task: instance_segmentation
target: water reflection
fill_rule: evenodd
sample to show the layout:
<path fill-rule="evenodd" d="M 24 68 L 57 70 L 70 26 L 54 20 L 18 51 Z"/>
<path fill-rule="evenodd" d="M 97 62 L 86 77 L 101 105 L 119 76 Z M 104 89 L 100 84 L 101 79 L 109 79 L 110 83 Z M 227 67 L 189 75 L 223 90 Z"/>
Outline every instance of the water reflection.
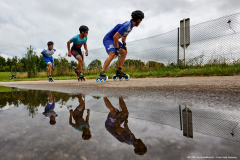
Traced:
<path fill-rule="evenodd" d="M 45 117 L 50 119 L 49 123 L 52 125 L 55 125 L 56 121 L 56 118 L 58 118 L 58 116 L 54 110 L 55 106 L 55 97 L 52 96 L 52 92 L 50 90 L 49 92 L 49 101 L 46 106 L 44 110 L 43 114 Z"/>
<path fill-rule="evenodd" d="M 135 136 L 128 127 L 128 119 L 131 118 L 139 119 L 166 125 L 176 128 L 176 131 L 181 133 L 184 137 L 193 138 L 197 132 L 215 137 L 219 137 L 236 142 L 240 142 L 239 112 L 238 110 L 232 111 L 226 109 L 218 110 L 209 107 L 203 108 L 198 108 L 193 106 L 174 104 L 176 103 L 167 103 L 159 101 L 155 101 L 136 99 L 123 100 L 122 98 L 111 98 L 95 96 L 94 97 L 86 96 L 86 101 L 84 95 L 80 94 L 76 96 L 77 100 L 71 94 L 56 92 L 32 90 L 26 90 L 13 88 L 10 92 L 0 92 L 0 114 L 10 107 L 18 107 L 21 105 L 25 106 L 29 116 L 33 118 L 40 113 L 42 118 L 43 116 L 49 118 L 49 122 L 51 125 L 56 124 L 57 118 L 59 114 L 59 110 L 64 108 L 68 110 L 69 113 L 64 112 L 68 118 L 63 119 L 73 127 L 73 128 L 82 133 L 82 139 L 87 140 L 94 136 L 91 134 L 89 122 L 90 112 L 101 112 L 106 113 L 107 120 L 104 120 L 106 130 L 119 141 L 133 146 L 139 154 L 143 154 L 148 151 L 143 147 L 146 147 L 140 139 L 135 138 Z M 88 105 L 86 112 L 85 111 L 85 104 L 87 101 Z M 72 106 L 77 106 L 73 111 Z M 97 128 L 91 128 L 92 132 Z M 86 118 L 82 115 L 86 114 Z M 137 150 L 141 147 L 141 151 Z"/>
<path fill-rule="evenodd" d="M 147 152 L 147 148 L 141 139 L 137 139 L 133 133 L 131 131 L 128 126 L 128 117 L 129 113 L 126 105 L 123 99 L 124 98 L 119 98 L 119 105 L 121 109 L 121 111 L 120 111 L 112 105 L 108 98 L 106 97 L 103 98 L 106 106 L 109 110 L 109 115 L 108 113 L 107 119 L 105 123 L 105 126 L 108 132 L 113 136 L 120 142 L 125 143 L 129 145 L 133 145 L 134 147 L 134 151 L 136 154 L 143 155 Z M 123 127 L 120 126 L 123 124 Z"/>
<path fill-rule="evenodd" d="M 78 100 L 79 104 L 73 112 L 72 108 L 69 112 L 70 114 L 69 119 L 69 123 L 72 127 L 81 132 L 82 132 L 82 138 L 85 140 L 89 140 L 91 138 L 91 134 L 89 122 L 90 111 L 91 110 L 87 109 L 87 115 L 84 121 L 83 115 L 85 108 L 85 102 L 82 97 L 82 94 L 79 94 L 77 98 L 78 98 Z M 75 123 L 72 122 L 72 117 L 75 121 Z"/>

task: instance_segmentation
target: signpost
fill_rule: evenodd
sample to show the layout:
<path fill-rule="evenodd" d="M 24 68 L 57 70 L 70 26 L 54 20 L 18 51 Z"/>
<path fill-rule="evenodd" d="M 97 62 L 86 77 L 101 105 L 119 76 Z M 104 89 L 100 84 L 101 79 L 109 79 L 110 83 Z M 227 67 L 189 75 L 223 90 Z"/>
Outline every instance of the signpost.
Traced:
<path fill-rule="evenodd" d="M 184 50 L 184 65 L 186 65 L 186 49 L 190 44 L 190 18 L 186 18 L 188 19 L 184 19 L 180 21 L 180 44 L 181 46 Z"/>

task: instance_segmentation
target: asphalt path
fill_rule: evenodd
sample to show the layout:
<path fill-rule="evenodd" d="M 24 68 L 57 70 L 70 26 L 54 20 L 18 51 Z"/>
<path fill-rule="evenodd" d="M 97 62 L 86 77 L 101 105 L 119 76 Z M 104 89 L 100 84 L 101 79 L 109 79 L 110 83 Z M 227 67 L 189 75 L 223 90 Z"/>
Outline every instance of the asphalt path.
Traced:
<path fill-rule="evenodd" d="M 97 82 L 94 80 L 87 80 L 83 82 L 75 80 L 57 80 L 53 82 L 43 81 L 29 81 L 7 82 L 0 82 L 0 85 L 30 89 L 44 90 L 48 90 L 64 92 L 71 93 L 80 93 L 98 96 L 119 97 L 119 96 L 133 98 L 140 98 L 157 100 L 162 101 L 174 101 L 180 104 L 186 104 L 198 106 L 199 105 L 205 105 L 217 108 L 232 108 L 236 109 L 240 108 L 240 76 L 215 76 L 213 77 L 190 77 L 168 78 L 147 78 L 131 79 L 128 81 L 114 81 L 110 79 L 106 82 Z"/>

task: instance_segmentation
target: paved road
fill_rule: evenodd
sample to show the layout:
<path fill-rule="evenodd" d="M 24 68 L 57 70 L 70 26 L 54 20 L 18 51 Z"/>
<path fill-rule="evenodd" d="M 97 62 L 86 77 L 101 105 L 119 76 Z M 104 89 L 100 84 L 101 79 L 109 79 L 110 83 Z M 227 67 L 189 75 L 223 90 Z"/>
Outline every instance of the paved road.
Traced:
<path fill-rule="evenodd" d="M 83 93 L 92 95 L 109 96 L 117 96 L 141 98 L 149 98 L 165 100 L 171 99 L 171 101 L 176 101 L 179 103 L 188 103 L 196 104 L 196 103 L 213 106 L 235 107 L 240 108 L 240 76 L 218 76 L 214 77 L 192 77 L 170 78 L 151 78 L 131 79 L 128 81 L 114 81 L 110 79 L 107 83 L 101 82 L 95 82 L 95 80 L 88 80 L 84 82 L 79 82 L 75 80 L 59 80 L 52 83 L 45 81 L 30 81 L 8 82 L 0 82 L 0 85 L 11 86 L 30 89 L 50 90 L 57 91 L 72 93 Z"/>

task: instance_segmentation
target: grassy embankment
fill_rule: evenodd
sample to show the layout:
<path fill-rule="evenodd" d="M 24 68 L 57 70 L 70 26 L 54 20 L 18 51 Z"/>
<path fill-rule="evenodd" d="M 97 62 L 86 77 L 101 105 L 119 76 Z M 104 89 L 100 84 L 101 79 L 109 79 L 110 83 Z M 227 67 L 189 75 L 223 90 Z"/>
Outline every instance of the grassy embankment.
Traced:
<path fill-rule="evenodd" d="M 169 66 L 161 68 L 146 68 L 146 67 L 141 69 L 135 68 L 124 68 L 123 70 L 133 78 L 157 77 L 174 77 L 195 76 L 227 76 L 240 75 L 240 63 L 237 63 L 232 65 L 224 64 L 211 64 L 203 66 L 192 66 L 180 67 Z M 19 74 L 16 79 L 9 80 L 10 72 L 0 72 L 0 81 L 27 81 L 34 80 L 32 81 L 39 80 L 47 80 L 47 76 L 46 72 L 39 72 L 36 78 L 27 78 L 27 73 Z M 54 81 L 55 80 L 59 80 L 76 79 L 76 76 L 74 72 L 69 72 L 64 75 L 69 75 L 67 76 L 58 76 L 53 74 Z M 85 72 L 84 74 L 87 79 L 95 79 L 99 74 L 100 70 L 94 70 L 89 72 Z M 115 75 L 115 70 L 117 69 L 108 69 L 106 73 L 111 79 L 113 75 Z"/>

